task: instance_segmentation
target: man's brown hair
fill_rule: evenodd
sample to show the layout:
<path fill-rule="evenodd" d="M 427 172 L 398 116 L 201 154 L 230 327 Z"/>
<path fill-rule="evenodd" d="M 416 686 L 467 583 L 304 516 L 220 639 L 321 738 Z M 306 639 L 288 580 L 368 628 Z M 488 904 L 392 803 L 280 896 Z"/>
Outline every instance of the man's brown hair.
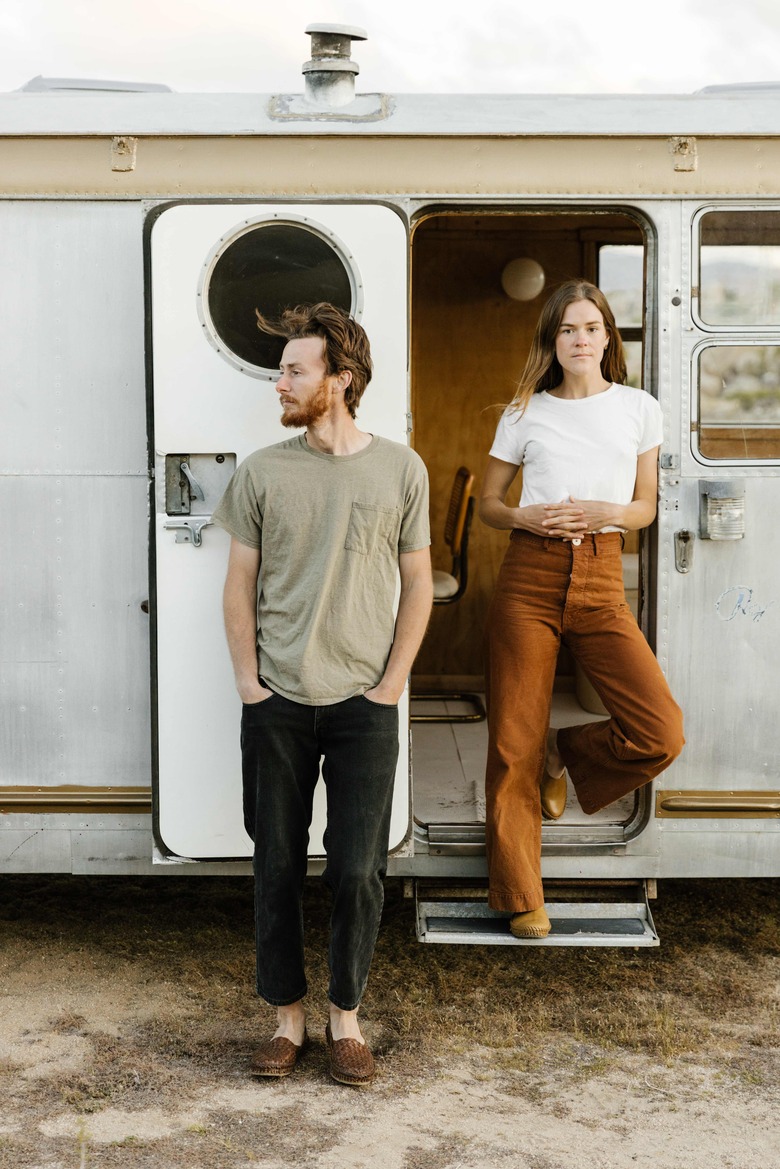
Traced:
<path fill-rule="evenodd" d="M 372 375 L 372 364 L 369 341 L 364 329 L 345 310 L 326 302 L 285 309 L 277 321 L 271 321 L 255 309 L 259 329 L 266 333 L 292 340 L 321 336 L 324 342 L 324 358 L 328 377 L 348 370 L 353 376 L 344 393 L 344 402 L 352 418 L 356 416 L 357 407 Z"/>

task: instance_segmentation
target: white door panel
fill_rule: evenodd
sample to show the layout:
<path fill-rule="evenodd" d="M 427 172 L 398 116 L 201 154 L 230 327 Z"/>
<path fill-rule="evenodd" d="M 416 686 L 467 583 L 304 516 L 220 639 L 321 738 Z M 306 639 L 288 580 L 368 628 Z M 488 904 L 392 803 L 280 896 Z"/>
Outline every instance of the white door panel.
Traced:
<path fill-rule="evenodd" d="M 375 372 L 360 409 L 360 428 L 404 443 L 407 438 L 407 245 L 404 225 L 391 209 L 376 206 L 184 205 L 168 209 L 158 217 L 151 232 L 154 431 L 156 474 L 156 556 L 157 832 L 160 843 L 173 854 L 200 859 L 248 857 L 252 849 L 242 823 L 239 730 L 241 707 L 235 688 L 222 624 L 221 597 L 230 539 L 213 525 L 202 528 L 200 546 L 181 539 L 190 535 L 188 528 L 166 526 L 191 523 L 196 512 L 207 519 L 220 491 L 206 487 L 205 501 L 192 500 L 192 516 L 172 514 L 166 500 L 166 455 L 189 455 L 195 479 L 219 457 L 222 477 L 228 477 L 233 454 L 239 462 L 254 450 L 290 436 L 279 424 L 279 409 L 273 380 L 244 373 L 221 355 L 205 335 L 198 304 L 198 291 L 206 264 L 218 241 L 251 220 L 301 218 L 336 235 L 353 259 L 363 309 L 360 318 L 370 338 Z M 391 828 L 391 849 L 402 843 L 410 824 L 407 696 L 400 705 L 401 743 Z M 325 798 L 319 782 L 309 852 L 321 856 Z"/>

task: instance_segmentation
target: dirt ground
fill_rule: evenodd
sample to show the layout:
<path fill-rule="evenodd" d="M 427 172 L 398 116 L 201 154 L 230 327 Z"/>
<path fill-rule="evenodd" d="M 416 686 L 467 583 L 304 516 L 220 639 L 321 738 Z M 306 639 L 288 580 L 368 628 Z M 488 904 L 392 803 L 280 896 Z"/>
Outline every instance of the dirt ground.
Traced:
<path fill-rule="evenodd" d="M 313 1046 L 291 1079 L 254 1082 L 246 1072 L 253 1043 L 266 1032 L 271 1013 L 253 995 L 252 909 L 249 879 L 0 877 L 0 1165 L 1 1169 L 113 1167 L 220 1169 L 317 1165 L 319 1169 L 502 1169 L 780 1169 L 780 881 L 661 883 L 653 914 L 663 943 L 658 950 L 587 950 L 422 946 L 414 938 L 413 907 L 389 881 L 384 922 L 363 1014 L 365 1031 L 378 1057 L 379 1075 L 372 1087 L 356 1091 L 328 1079 L 323 1035 L 327 901 L 316 881 L 306 891 Z"/>

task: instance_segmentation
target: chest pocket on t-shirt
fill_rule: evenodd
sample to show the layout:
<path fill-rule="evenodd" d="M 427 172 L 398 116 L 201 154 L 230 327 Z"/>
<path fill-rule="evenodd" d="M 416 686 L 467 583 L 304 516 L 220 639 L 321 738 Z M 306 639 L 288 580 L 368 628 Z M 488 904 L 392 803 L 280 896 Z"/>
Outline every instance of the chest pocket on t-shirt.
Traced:
<path fill-rule="evenodd" d="M 397 549 L 400 533 L 401 513 L 399 509 L 382 507 L 353 501 L 344 549 L 368 555 L 378 552 Z"/>

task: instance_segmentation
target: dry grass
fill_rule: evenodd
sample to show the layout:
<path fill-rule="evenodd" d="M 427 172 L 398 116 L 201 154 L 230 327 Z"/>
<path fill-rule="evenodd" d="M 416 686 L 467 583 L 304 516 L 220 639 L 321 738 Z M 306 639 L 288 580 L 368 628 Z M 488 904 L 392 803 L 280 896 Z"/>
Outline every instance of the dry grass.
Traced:
<path fill-rule="evenodd" d="M 82 1015 L 69 1011 L 64 1011 L 49 1021 L 49 1028 L 54 1032 L 60 1034 L 85 1034 L 88 1029 L 87 1019 Z"/>
<path fill-rule="evenodd" d="M 63 1102 L 80 1112 L 94 1112 L 109 1102 L 142 1107 L 158 1099 L 161 1093 L 175 1085 L 175 1064 L 161 1059 L 157 1052 L 151 1050 L 135 1036 L 119 1038 L 99 1032 L 90 1033 L 91 1054 L 88 1066 L 83 1071 L 56 1074 L 48 1079 L 49 1088 L 59 1094 Z"/>
<path fill-rule="evenodd" d="M 775 1087 L 780 1039 L 780 881 L 664 882 L 653 911 L 663 944 L 655 951 L 420 946 L 415 940 L 413 907 L 391 881 L 363 1016 L 382 1068 L 381 1091 L 415 1091 L 454 1055 L 480 1054 L 473 1076 L 500 1076 L 508 1094 L 522 1090 L 528 1099 L 549 1078 L 603 1077 L 628 1057 L 645 1056 L 666 1065 L 691 1057 L 757 1093 Z M 36 1124 L 65 1106 L 88 1117 L 110 1105 L 133 1111 L 155 1104 L 174 1109 L 211 1085 L 242 1087 L 262 1012 L 253 993 L 252 893 L 250 879 L 170 878 L 149 879 L 6 877 L 0 913 L 0 975 L 38 954 L 41 980 L 77 961 L 103 986 L 131 974 L 136 985 L 168 988 L 175 1005 L 141 1023 L 128 1020 L 115 1035 L 90 1025 L 85 1013 L 53 1008 L 47 1027 L 56 1036 L 72 1035 L 89 1044 L 91 1056 L 78 1071 L 62 1071 L 20 1084 L 17 1064 L 0 1053 L 0 1117 L 26 1117 L 21 1131 L 0 1134 L 0 1166 L 78 1165 L 80 1155 L 70 1142 L 51 1138 L 40 1161 Z M 177 1136 L 173 1165 L 221 1167 L 243 1164 L 260 1143 L 283 1164 L 294 1151 L 289 1142 L 303 1120 L 280 1099 L 273 1116 L 214 1112 L 210 1122 Z M 325 1022 L 327 897 L 318 882 L 310 882 L 305 901 L 311 1006 L 316 1015 L 314 1035 Z M 131 1137 L 90 1152 L 90 1166 L 159 1165 L 160 1143 Z M 405 1169 L 453 1165 L 454 1148 L 425 1142 L 408 1152 Z M 323 1127 L 309 1145 L 324 1150 L 333 1140 L 333 1128 Z M 311 1075 L 324 1075 L 325 1055 L 318 1047 L 312 1053 Z M 297 1165 L 310 1164 L 297 1147 Z"/>
<path fill-rule="evenodd" d="M 536 1043 L 545 1034 L 555 1033 L 606 1046 L 617 1046 L 667 1059 L 692 1051 L 703 1051 L 719 1038 L 738 1034 L 740 1026 L 764 1021 L 759 1035 L 779 1043 L 777 993 L 778 959 L 780 955 L 780 881 L 735 882 L 665 883 L 654 911 L 663 945 L 657 950 L 601 950 L 417 946 L 403 943 L 411 930 L 410 916 L 397 900 L 389 903 L 385 928 L 377 954 L 365 1009 L 380 1016 L 404 1045 L 438 1044 L 443 1034 L 449 1042 L 464 1044 L 477 1041 L 496 1049 Z"/>
<path fill-rule="evenodd" d="M 474 1042 L 501 1050 L 555 1031 L 587 1041 L 669 1056 L 707 1046 L 716 1038 L 764 1020 L 755 1042 L 769 1045 L 780 1036 L 780 1013 L 776 984 L 780 951 L 780 881 L 662 882 L 654 912 L 662 943 L 657 950 L 419 946 L 415 940 L 412 903 L 402 900 L 396 883 L 389 882 L 384 918 L 362 1014 L 380 1026 L 387 1050 Z M 0 911 L 0 941 L 7 953 L 13 947 L 45 946 L 52 957 L 76 950 L 120 962 L 144 963 L 151 982 L 156 978 L 180 985 L 185 1017 L 156 1020 L 136 1039 L 165 1059 L 185 1059 L 194 1065 L 216 1059 L 233 1034 L 255 1018 L 250 880 L 179 878 L 141 880 L 5 878 L 18 889 L 11 912 Z M 305 900 L 309 977 L 313 1007 L 325 1004 L 328 895 L 312 880 Z M 86 1019 L 66 1011 L 51 1021 L 52 1030 L 84 1034 Z"/>

